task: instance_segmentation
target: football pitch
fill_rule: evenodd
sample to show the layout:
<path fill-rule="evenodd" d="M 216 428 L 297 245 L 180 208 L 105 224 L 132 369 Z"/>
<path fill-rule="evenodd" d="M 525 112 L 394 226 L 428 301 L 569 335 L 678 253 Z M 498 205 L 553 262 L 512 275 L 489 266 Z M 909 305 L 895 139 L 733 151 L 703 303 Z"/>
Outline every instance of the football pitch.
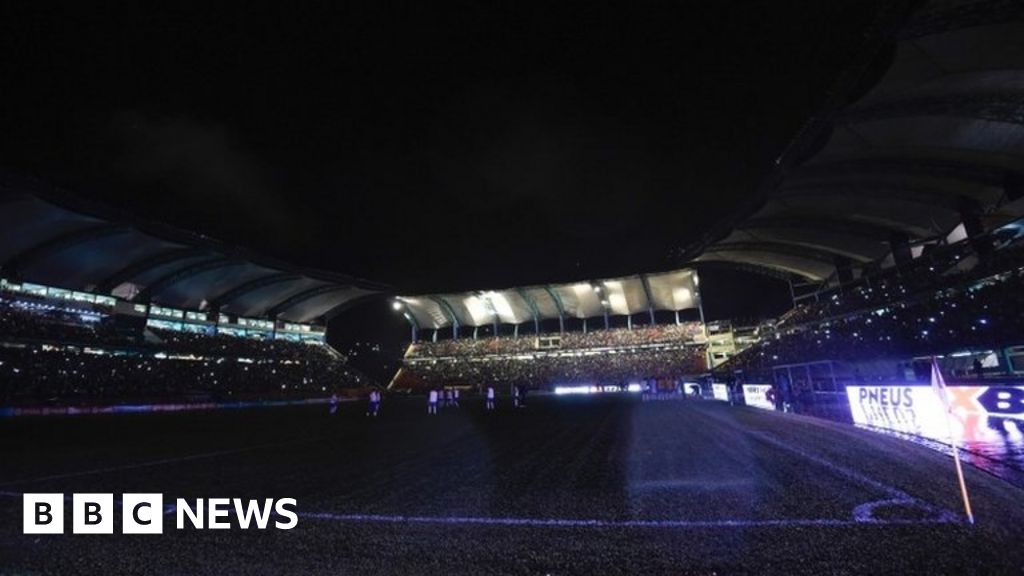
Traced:
<path fill-rule="evenodd" d="M 364 404 L 346 404 L 333 416 L 325 406 L 163 414 L 27 418 L 0 420 L 0 573 L 5 574 L 723 574 L 798 574 L 1019 573 L 1024 565 L 1024 490 L 970 467 L 965 471 L 978 524 L 966 525 L 951 458 L 907 442 L 839 424 L 708 401 L 641 401 L 632 397 L 551 397 L 531 397 L 527 407 L 516 410 L 506 401 L 489 413 L 475 397 L 430 417 L 421 398 L 388 400 L 378 418 L 366 418 Z M 113 535 L 22 535 L 23 493 L 63 493 L 68 500 L 79 493 L 163 493 L 165 506 L 162 535 L 121 535 L 119 510 Z M 217 498 L 295 498 L 298 523 L 293 529 L 177 529 L 175 501 Z"/>

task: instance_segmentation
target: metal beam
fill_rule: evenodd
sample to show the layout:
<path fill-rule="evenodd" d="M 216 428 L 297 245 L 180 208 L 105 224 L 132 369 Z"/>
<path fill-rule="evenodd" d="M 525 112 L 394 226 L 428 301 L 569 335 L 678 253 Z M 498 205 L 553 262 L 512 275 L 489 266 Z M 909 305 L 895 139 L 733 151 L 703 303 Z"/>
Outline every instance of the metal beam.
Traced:
<path fill-rule="evenodd" d="M 741 266 L 750 269 L 756 268 L 770 270 L 774 270 L 779 278 L 787 278 L 796 276 L 814 281 L 822 281 L 825 276 L 806 265 L 789 263 L 767 262 L 765 257 L 747 252 L 723 252 L 719 254 L 709 254 L 701 257 L 700 264 L 714 263 L 735 269 Z M 812 261 L 829 268 L 828 274 L 835 270 L 831 263 Z"/>
<path fill-rule="evenodd" d="M 560 333 L 564 333 L 565 329 L 564 325 L 565 319 L 565 314 L 563 304 L 555 291 L 548 284 L 542 287 L 552 299 L 559 313 L 559 317 Z"/>
<path fill-rule="evenodd" d="M 787 281 L 793 278 L 794 274 L 780 269 L 767 266 L 762 264 L 744 263 L 726 260 L 704 259 L 691 262 L 690 265 L 698 269 L 709 270 L 720 270 L 739 271 L 769 277 L 783 281 Z M 807 277 L 803 275 L 797 275 L 803 278 Z"/>
<path fill-rule="evenodd" d="M 120 285 L 156 268 L 179 261 L 210 254 L 209 250 L 197 248 L 178 248 L 165 251 L 131 263 L 99 282 L 95 290 L 98 293 L 109 293 Z"/>
<path fill-rule="evenodd" d="M 884 257 L 887 247 L 880 241 L 874 241 L 866 246 L 862 240 L 855 240 L 854 246 L 850 246 L 851 242 L 836 239 L 825 234 L 800 234 L 793 237 L 773 237 L 769 234 L 760 233 L 749 231 L 742 231 L 742 234 L 750 238 L 738 238 L 724 243 L 729 244 L 741 242 L 782 244 L 819 251 L 825 252 L 851 259 L 861 263 L 867 263 Z"/>
<path fill-rule="evenodd" d="M 437 303 L 448 316 L 452 323 L 453 334 L 453 338 L 458 338 L 460 325 L 458 318 L 450 304 L 441 296 L 430 297 L 430 299 Z"/>
<path fill-rule="evenodd" d="M 229 267 L 248 265 L 246 261 L 224 257 L 217 257 L 187 265 L 162 276 L 149 284 L 132 300 L 140 302 L 149 302 L 153 297 L 158 295 L 171 286 L 195 276 L 213 270 Z"/>
<path fill-rule="evenodd" d="M 647 301 L 651 324 L 655 325 L 655 318 L 654 305 L 648 280 L 646 275 L 640 274 L 639 276 L 644 290 Z"/>
<path fill-rule="evenodd" d="M 288 273 L 280 273 L 275 273 L 248 281 L 234 287 L 214 298 L 210 301 L 209 308 L 213 310 L 219 309 L 230 304 L 239 298 L 254 291 L 276 284 L 285 282 L 298 280 L 302 278 L 300 275 Z"/>
<path fill-rule="evenodd" d="M 310 299 L 323 295 L 339 291 L 353 289 L 352 285 L 345 285 L 329 284 L 312 288 L 291 296 L 272 306 L 265 311 L 264 315 L 271 318 L 275 318 L 282 313 L 295 306 Z"/>
<path fill-rule="evenodd" d="M 533 317 L 535 328 L 535 334 L 540 334 L 540 329 L 539 325 L 540 319 L 539 309 L 533 300 L 524 289 L 520 288 L 514 289 L 527 305 L 530 309 Z"/>
<path fill-rule="evenodd" d="M 738 242 L 718 243 L 706 248 L 705 253 L 738 252 L 759 252 L 777 254 L 810 260 L 819 261 L 828 264 L 833 264 L 835 255 L 840 253 L 829 250 L 811 248 L 784 242 L 766 241 L 764 242 Z"/>
<path fill-rule="evenodd" d="M 103 223 L 57 235 L 35 244 L 9 258 L 2 267 L 5 274 L 15 277 L 26 268 L 52 255 L 77 245 L 95 241 L 112 236 L 129 233 L 132 229 L 118 224 Z"/>

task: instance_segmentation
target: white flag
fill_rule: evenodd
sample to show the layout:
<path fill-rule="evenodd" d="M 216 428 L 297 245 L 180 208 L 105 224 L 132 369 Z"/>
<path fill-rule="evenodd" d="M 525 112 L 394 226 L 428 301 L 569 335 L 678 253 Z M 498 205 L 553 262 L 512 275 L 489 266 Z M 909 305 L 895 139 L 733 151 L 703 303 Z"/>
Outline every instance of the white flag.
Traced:
<path fill-rule="evenodd" d="M 931 386 L 939 398 L 947 412 L 950 410 L 950 406 L 947 394 L 946 385 L 938 365 L 936 358 L 932 357 L 931 374 Z"/>

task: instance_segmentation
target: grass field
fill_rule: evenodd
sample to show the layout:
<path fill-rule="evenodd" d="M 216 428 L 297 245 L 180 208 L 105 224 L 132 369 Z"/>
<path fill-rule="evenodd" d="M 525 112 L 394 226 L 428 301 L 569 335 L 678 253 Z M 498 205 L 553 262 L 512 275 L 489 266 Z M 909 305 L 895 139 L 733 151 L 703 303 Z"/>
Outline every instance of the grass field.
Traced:
<path fill-rule="evenodd" d="M 736 574 L 996 574 L 1024 572 L 1024 491 L 975 469 L 966 470 L 979 523 L 965 525 L 951 460 L 925 448 L 844 425 L 704 401 L 650 402 L 621 398 L 531 397 L 529 407 L 486 413 L 475 399 L 430 418 L 418 399 L 388 402 L 378 419 L 365 418 L 362 405 L 346 405 L 332 418 L 323 407 L 91 417 L 12 419 L 0 422 L 0 574 L 311 574 Z M 21 535 L 22 492 L 106 493 L 161 492 L 165 499 L 225 497 L 298 499 L 299 526 L 292 530 L 176 530 L 171 508 L 162 535 L 120 535 L 87 535 Z"/>

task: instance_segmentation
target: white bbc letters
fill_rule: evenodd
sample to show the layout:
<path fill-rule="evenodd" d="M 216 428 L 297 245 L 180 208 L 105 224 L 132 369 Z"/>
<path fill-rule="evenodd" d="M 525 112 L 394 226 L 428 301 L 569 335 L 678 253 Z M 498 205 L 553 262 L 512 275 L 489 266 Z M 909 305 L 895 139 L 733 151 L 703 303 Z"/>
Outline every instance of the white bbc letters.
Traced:
<path fill-rule="evenodd" d="M 113 494 L 86 493 L 73 495 L 72 516 L 72 531 L 76 534 L 113 534 L 114 507 L 113 506 Z"/>
<path fill-rule="evenodd" d="M 125 493 L 115 506 L 114 494 L 76 493 L 71 496 L 72 508 L 72 534 L 114 534 L 114 518 L 120 508 L 122 534 L 163 534 L 164 517 L 168 513 L 163 506 L 163 495 L 158 493 Z M 294 498 L 251 500 L 224 498 L 196 499 L 193 505 L 180 497 L 176 502 L 176 528 L 181 531 L 189 522 L 194 529 L 230 529 L 235 527 L 232 517 L 237 521 L 237 528 L 266 530 L 273 523 L 274 528 L 288 530 L 297 527 L 299 517 L 293 508 L 298 504 Z M 58 493 L 25 493 L 23 497 L 23 534 L 63 534 L 65 496 Z"/>
<path fill-rule="evenodd" d="M 163 508 L 163 495 L 158 493 L 125 493 L 122 500 L 122 534 L 162 534 L 164 513 Z"/>
<path fill-rule="evenodd" d="M 64 530 L 63 517 L 64 500 L 63 494 L 55 493 L 38 493 L 34 494 L 26 493 L 23 497 L 23 534 L 62 534 Z"/>
<path fill-rule="evenodd" d="M 208 529 L 228 529 L 232 526 L 229 522 L 219 520 L 219 518 L 227 518 L 230 514 L 230 499 L 226 498 L 208 498 L 209 512 L 209 516 Z"/>

